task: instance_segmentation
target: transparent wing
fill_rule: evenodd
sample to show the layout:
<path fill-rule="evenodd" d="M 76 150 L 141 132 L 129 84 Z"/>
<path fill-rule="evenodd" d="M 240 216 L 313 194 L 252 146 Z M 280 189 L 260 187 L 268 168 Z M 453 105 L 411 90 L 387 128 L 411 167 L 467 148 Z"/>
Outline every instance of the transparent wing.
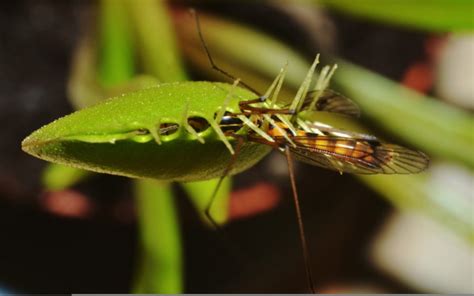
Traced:
<path fill-rule="evenodd" d="M 284 137 L 280 136 L 273 137 L 276 142 L 280 147 L 285 145 L 289 146 L 291 151 L 296 159 L 310 164 L 342 172 L 361 174 L 407 174 L 418 173 L 426 169 L 429 163 L 429 159 L 424 153 L 393 144 L 383 143 L 374 136 L 340 130 L 327 126 L 323 128 L 315 124 L 314 127 L 318 129 L 321 133 L 312 133 L 300 131 L 297 136 L 292 136 L 291 139 L 296 146 L 290 145 Z"/>
<path fill-rule="evenodd" d="M 316 102 L 315 107 L 316 111 L 336 113 L 354 117 L 360 117 L 360 110 L 358 106 L 355 102 L 339 93 L 334 91 L 330 89 L 326 89 L 319 97 Z M 310 106 L 314 99 L 314 96 L 317 95 L 317 91 L 312 91 L 307 94 L 303 103 L 302 110 L 307 110 Z"/>
<path fill-rule="evenodd" d="M 296 143 L 298 143 L 296 147 L 289 146 L 296 159 L 303 162 L 341 172 L 360 174 L 411 174 L 418 173 L 426 169 L 429 163 L 429 159 L 424 153 L 396 145 L 383 143 L 373 140 L 369 141 L 362 139 L 342 139 L 333 137 L 319 136 L 315 136 L 321 141 L 317 144 L 308 144 L 308 139 L 291 139 Z M 302 140 L 305 144 L 301 144 Z"/>

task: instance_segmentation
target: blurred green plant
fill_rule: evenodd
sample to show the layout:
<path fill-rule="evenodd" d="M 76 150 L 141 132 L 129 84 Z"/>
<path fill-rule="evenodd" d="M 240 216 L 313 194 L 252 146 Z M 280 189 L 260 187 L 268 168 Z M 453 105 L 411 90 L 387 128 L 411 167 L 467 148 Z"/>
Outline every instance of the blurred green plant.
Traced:
<path fill-rule="evenodd" d="M 359 0 L 355 1 L 349 0 L 315 0 L 311 2 L 321 4 L 333 9 L 356 16 L 377 21 L 395 24 L 423 30 L 443 32 L 461 32 L 472 31 L 474 28 L 474 3 L 470 0 L 423 0 L 419 1 L 405 0 L 386 0 L 382 1 L 376 0 Z"/>

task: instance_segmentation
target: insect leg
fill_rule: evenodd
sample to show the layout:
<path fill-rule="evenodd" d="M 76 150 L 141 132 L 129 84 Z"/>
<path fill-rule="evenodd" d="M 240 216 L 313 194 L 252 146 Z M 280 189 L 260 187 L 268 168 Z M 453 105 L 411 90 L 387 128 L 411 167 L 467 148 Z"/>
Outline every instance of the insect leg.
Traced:
<path fill-rule="evenodd" d="M 265 102 L 266 98 L 264 97 L 260 97 L 260 98 L 252 100 L 244 101 L 240 102 L 239 105 L 240 109 L 242 110 L 244 114 L 248 113 L 255 114 L 287 114 L 291 115 L 295 114 L 295 111 L 290 109 L 275 109 L 264 107 L 258 107 L 250 106 L 250 104 L 259 103 Z"/>
<path fill-rule="evenodd" d="M 240 137 L 237 137 L 237 143 L 235 147 L 235 153 L 233 154 L 229 163 L 224 171 L 223 175 L 220 177 L 218 182 L 206 207 L 204 211 L 204 213 L 207 218 L 210 222 L 215 228 L 215 229 L 219 230 L 220 228 L 219 224 L 214 220 L 211 214 L 211 212 L 212 206 L 214 202 L 218 191 L 225 177 L 227 177 L 229 173 L 237 158 L 244 141 L 244 138 Z"/>
<path fill-rule="evenodd" d="M 223 174 L 219 179 L 217 184 L 213 191 L 212 195 L 204 211 L 205 216 L 218 233 L 221 236 L 219 236 L 227 246 L 229 251 L 231 252 L 234 257 L 239 259 L 239 264 L 243 264 L 244 262 L 248 262 L 249 258 L 245 252 L 242 252 L 242 249 L 235 245 L 229 242 L 233 241 L 227 236 L 227 234 L 212 216 L 211 211 L 213 204 L 216 198 L 218 192 L 223 181 L 229 174 L 240 152 L 240 150 L 244 142 L 245 138 L 242 136 L 233 135 L 236 137 L 237 141 L 235 148 L 235 152 L 232 156 Z"/>
<path fill-rule="evenodd" d="M 305 265 L 307 280 L 310 291 L 314 294 L 316 293 L 314 286 L 312 272 L 310 265 L 310 259 L 304 227 L 299 201 L 294 174 L 293 164 L 291 156 L 290 148 L 285 146 L 285 152 L 287 160 L 290 177 L 291 184 L 295 206 L 298 223 L 301 243 L 302 247 Z"/>

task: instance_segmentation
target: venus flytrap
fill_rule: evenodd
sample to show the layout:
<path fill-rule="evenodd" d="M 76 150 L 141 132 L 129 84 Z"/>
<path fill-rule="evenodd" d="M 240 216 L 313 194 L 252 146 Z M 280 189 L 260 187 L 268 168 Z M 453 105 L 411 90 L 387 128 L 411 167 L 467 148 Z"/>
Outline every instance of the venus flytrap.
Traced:
<path fill-rule="evenodd" d="M 234 140 L 220 137 L 214 117 L 233 86 L 222 83 L 200 82 L 181 82 L 164 84 L 113 98 L 92 107 L 81 110 L 60 119 L 38 130 L 23 141 L 22 146 L 26 152 L 43 159 L 93 171 L 132 177 L 149 178 L 170 181 L 189 181 L 210 179 L 221 176 L 231 155 L 224 142 Z M 254 164 L 270 151 L 270 148 L 253 143 L 245 143 L 237 162 L 232 170 L 232 174 L 242 171 Z M 209 123 L 209 128 L 200 133 L 205 140 L 203 145 L 180 124 L 188 125 L 191 117 L 199 117 Z M 228 104 L 227 111 L 236 113 L 240 112 L 238 100 L 255 98 L 255 94 L 241 88 L 235 88 L 235 95 Z M 168 135 L 159 134 L 160 146 L 154 138 L 152 131 L 162 129 L 170 125 L 178 125 L 177 130 Z M 188 103 L 188 118 L 183 121 L 184 106 Z"/>

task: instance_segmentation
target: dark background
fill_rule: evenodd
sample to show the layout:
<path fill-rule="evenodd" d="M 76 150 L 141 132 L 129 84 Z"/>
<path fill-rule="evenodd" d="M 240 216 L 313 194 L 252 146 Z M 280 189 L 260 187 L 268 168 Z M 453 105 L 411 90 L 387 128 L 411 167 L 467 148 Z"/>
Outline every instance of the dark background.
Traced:
<path fill-rule="evenodd" d="M 66 218 L 53 215 L 43 209 L 41 201 L 44 196 L 40 184 L 40 173 L 46 163 L 23 153 L 20 148 L 21 140 L 40 126 L 72 111 L 65 90 L 73 50 L 84 22 L 94 5 L 89 1 L 24 0 L 0 2 L 0 282 L 0 286 L 13 292 L 32 293 L 92 293 L 126 293 L 130 291 L 135 265 L 138 235 L 133 210 L 133 200 L 129 179 L 99 174 L 74 188 L 91 198 L 95 209 L 94 214 L 86 218 Z M 197 214 L 179 189 L 179 209 L 185 249 L 186 292 L 285 292 L 304 291 L 306 287 L 302 257 L 288 180 L 271 175 L 267 160 L 235 178 L 235 188 L 243 188 L 262 181 L 280 187 L 283 198 L 278 207 L 250 218 L 234 221 L 225 227 L 225 238 L 210 230 L 201 223 Z M 374 269 L 367 258 L 367 246 L 391 209 L 389 204 L 349 175 L 342 175 L 299 163 L 297 174 L 304 219 L 311 251 L 316 284 L 319 289 L 358 282 L 374 283 L 390 292 L 414 292 Z M 423 56 L 422 46 L 425 35 L 352 19 L 332 13 L 330 17 L 335 22 L 338 33 L 337 51 L 345 58 L 396 80 L 400 79 L 408 66 Z M 263 6 L 230 4 L 226 7 L 207 6 L 207 8 L 259 26 L 311 54 L 301 34 L 295 33 L 296 24 L 288 24 L 281 14 Z M 126 212 L 128 219 L 120 219 L 116 211 Z M 230 251 L 229 243 L 239 250 L 239 256 Z"/>

